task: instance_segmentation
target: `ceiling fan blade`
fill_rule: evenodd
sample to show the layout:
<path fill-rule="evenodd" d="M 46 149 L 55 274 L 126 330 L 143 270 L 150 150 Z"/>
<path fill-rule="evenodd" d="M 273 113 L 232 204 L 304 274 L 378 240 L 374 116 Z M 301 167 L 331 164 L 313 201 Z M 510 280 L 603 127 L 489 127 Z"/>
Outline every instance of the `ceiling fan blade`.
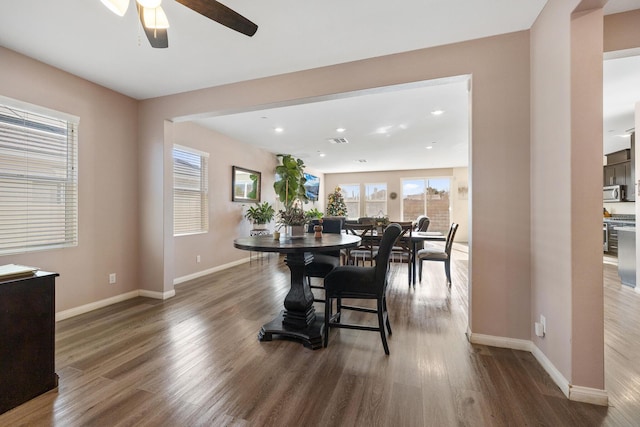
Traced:
<path fill-rule="evenodd" d="M 141 6 L 138 5 L 138 15 L 146 36 L 150 43 L 153 48 L 168 48 L 168 36 L 167 29 L 162 29 L 148 28 L 146 24 L 145 25 L 144 15 L 142 12 Z"/>
<path fill-rule="evenodd" d="M 208 18 L 213 20 L 229 28 L 251 37 L 256 33 L 258 26 L 254 23 L 226 6 L 214 0 L 176 0 L 176 1 Z"/>

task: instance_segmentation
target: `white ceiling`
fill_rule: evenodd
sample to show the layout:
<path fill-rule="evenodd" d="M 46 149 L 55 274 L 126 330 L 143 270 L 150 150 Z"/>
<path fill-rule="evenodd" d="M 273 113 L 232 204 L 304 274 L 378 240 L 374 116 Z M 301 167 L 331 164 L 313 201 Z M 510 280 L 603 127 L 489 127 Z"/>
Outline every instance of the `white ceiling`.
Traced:
<path fill-rule="evenodd" d="M 228 29 L 171 0 L 164 0 L 163 5 L 171 24 L 168 49 L 152 49 L 140 28 L 132 2 L 126 15 L 121 18 L 108 11 L 99 0 L 2 0 L 0 7 L 0 45 L 19 52 L 137 99 L 144 99 L 240 81 L 516 31 L 529 29 L 547 0 L 407 0 L 401 3 L 367 0 L 326 0 L 319 2 L 301 2 L 297 0 L 228 0 L 224 3 L 258 24 L 258 31 L 252 39 Z M 259 145 L 274 152 L 285 152 L 303 157 L 307 165 L 322 171 L 397 169 L 462 166 L 467 164 L 468 126 L 466 84 L 456 79 L 448 84 L 423 85 L 375 94 L 210 119 L 206 124 L 247 143 Z M 613 13 L 640 8 L 640 0 L 610 0 L 604 13 Z M 351 142 L 346 146 L 329 146 L 326 138 L 344 136 Z M 437 118 L 429 114 L 432 108 L 441 108 L 446 112 Z M 376 129 L 391 125 L 389 134 L 378 134 Z M 283 126 L 286 130 L 276 136 L 272 131 L 274 126 Z M 346 127 L 344 135 L 335 135 L 336 126 Z M 365 159 L 367 163 L 355 163 L 353 157 Z M 409 152 L 426 153 L 422 156 L 410 156 Z M 327 153 L 327 157 L 319 158 L 318 151 Z"/>

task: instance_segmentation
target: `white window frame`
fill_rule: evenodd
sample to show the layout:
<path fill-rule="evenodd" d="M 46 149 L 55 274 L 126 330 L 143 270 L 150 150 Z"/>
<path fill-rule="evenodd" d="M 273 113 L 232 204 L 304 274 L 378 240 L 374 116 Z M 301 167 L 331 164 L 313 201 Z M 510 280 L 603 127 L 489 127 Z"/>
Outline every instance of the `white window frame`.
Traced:
<path fill-rule="evenodd" d="M 78 242 L 78 139 L 79 117 L 5 97 L 0 96 L 0 181 L 0 255 L 23 253 L 77 246 Z"/>
<path fill-rule="evenodd" d="M 387 197 L 388 187 L 386 182 L 380 182 L 376 183 L 364 183 L 365 193 L 365 212 L 364 216 L 369 217 L 374 217 L 385 216 L 388 214 L 387 209 Z M 371 199 L 372 194 L 376 188 L 379 192 L 384 188 L 384 196 L 383 200 L 377 200 Z M 373 209 L 374 213 L 369 211 L 369 205 L 373 203 L 377 205 L 381 203 L 382 201 L 383 205 L 381 209 Z"/>
<path fill-rule="evenodd" d="M 172 151 L 173 167 L 174 236 L 180 236 L 207 233 L 209 224 L 208 203 L 208 164 L 209 154 L 192 148 L 174 144 Z M 189 170 L 186 159 L 199 162 L 199 167 Z M 180 163 L 176 161 L 176 154 L 184 160 Z M 179 185 L 177 181 L 182 178 L 183 184 Z"/>
<path fill-rule="evenodd" d="M 353 183 L 351 184 L 339 184 L 344 201 L 347 208 L 347 217 L 350 219 L 356 219 L 360 217 L 360 210 L 361 192 L 360 183 Z M 358 191 L 357 198 L 355 199 L 348 198 L 345 192 L 346 188 L 351 188 L 356 187 Z M 350 204 L 356 204 L 357 207 L 356 212 L 353 212 L 349 207 Z M 355 216 L 351 216 L 354 214 L 355 213 Z"/>
<path fill-rule="evenodd" d="M 404 201 L 406 197 L 405 190 L 405 181 L 422 181 L 423 185 L 423 196 L 424 194 L 423 202 L 422 215 L 428 215 L 428 196 L 425 191 L 429 188 L 429 181 L 433 181 L 443 179 L 447 179 L 449 182 L 449 197 L 451 197 L 451 189 L 452 177 L 448 176 L 433 176 L 429 177 L 417 177 L 401 178 L 401 189 L 402 193 L 401 202 L 401 217 L 405 218 L 405 206 Z M 451 214 L 451 203 L 449 206 L 449 217 Z M 404 219 L 409 220 L 415 219 L 414 218 Z"/>

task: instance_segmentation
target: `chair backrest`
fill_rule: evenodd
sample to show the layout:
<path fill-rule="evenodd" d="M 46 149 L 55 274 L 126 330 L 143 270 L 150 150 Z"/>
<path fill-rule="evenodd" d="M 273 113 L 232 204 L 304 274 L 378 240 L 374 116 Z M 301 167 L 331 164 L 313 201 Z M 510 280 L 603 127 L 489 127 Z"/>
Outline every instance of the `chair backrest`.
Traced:
<path fill-rule="evenodd" d="M 388 271 L 390 258 L 393 246 L 400 235 L 402 231 L 401 226 L 396 223 L 391 223 L 386 227 L 379 246 L 375 269 L 376 269 L 375 276 L 376 287 L 379 286 L 383 290 L 386 285 L 387 273 Z"/>
<path fill-rule="evenodd" d="M 452 223 L 450 227 L 445 245 L 445 251 L 448 257 L 450 257 L 452 246 L 454 239 L 455 235 L 459 225 L 456 223 Z"/>
<path fill-rule="evenodd" d="M 335 218 L 331 218 L 323 219 L 322 225 L 323 227 L 323 233 L 341 234 L 343 226 L 343 218 L 333 217 Z M 308 228 L 308 232 L 313 232 L 314 226 L 319 224 L 319 219 L 314 219 L 309 223 Z"/>
<path fill-rule="evenodd" d="M 425 232 L 427 231 L 430 224 L 430 218 L 426 216 L 423 217 L 418 220 L 418 224 L 416 228 L 416 231 L 421 232 Z"/>
<path fill-rule="evenodd" d="M 413 222 L 409 221 L 407 222 L 399 222 L 395 223 L 401 227 L 401 232 L 396 241 L 396 246 L 404 248 L 408 251 L 410 248 L 410 240 L 413 230 Z"/>
<path fill-rule="evenodd" d="M 375 225 L 376 221 L 375 218 L 371 217 L 361 217 L 357 219 L 359 224 L 371 225 Z"/>
<path fill-rule="evenodd" d="M 343 226 L 347 234 L 351 234 L 359 236 L 364 239 L 364 237 L 369 237 L 373 235 L 374 226 L 370 224 L 357 224 L 347 223 Z"/>
<path fill-rule="evenodd" d="M 330 219 L 324 219 L 322 224 L 323 226 L 323 232 L 327 233 L 340 234 L 343 228 L 343 218 L 332 218 Z"/>

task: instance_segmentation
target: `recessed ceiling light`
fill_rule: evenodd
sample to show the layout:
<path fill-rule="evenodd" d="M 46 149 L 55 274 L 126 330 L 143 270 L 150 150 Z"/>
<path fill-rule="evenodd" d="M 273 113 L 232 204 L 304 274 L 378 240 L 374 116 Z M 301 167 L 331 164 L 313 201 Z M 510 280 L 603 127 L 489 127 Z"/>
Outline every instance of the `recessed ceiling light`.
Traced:
<path fill-rule="evenodd" d="M 365 163 L 368 161 L 365 159 L 357 159 L 359 160 L 355 160 L 355 162 L 360 163 Z"/>
<path fill-rule="evenodd" d="M 424 148 L 428 149 L 432 149 L 434 147 L 432 146 L 428 146 Z"/>
<path fill-rule="evenodd" d="M 280 133 L 284 131 L 285 130 L 281 127 L 276 127 L 274 130 L 275 132 Z"/>
<path fill-rule="evenodd" d="M 390 131 L 391 127 L 392 126 L 384 126 L 386 127 L 381 127 L 376 130 L 376 133 L 381 134 L 386 134 Z"/>
<path fill-rule="evenodd" d="M 616 135 L 617 137 L 626 138 L 632 136 L 629 134 L 620 134 Z"/>
<path fill-rule="evenodd" d="M 336 132 L 341 133 L 346 131 L 346 129 L 341 127 L 340 127 L 336 129 Z"/>
<path fill-rule="evenodd" d="M 327 155 L 324 153 L 319 153 L 319 157 L 324 157 Z"/>
<path fill-rule="evenodd" d="M 437 109 L 437 110 L 432 111 L 431 114 L 435 116 L 438 116 L 443 114 L 444 112 L 444 110 Z"/>

